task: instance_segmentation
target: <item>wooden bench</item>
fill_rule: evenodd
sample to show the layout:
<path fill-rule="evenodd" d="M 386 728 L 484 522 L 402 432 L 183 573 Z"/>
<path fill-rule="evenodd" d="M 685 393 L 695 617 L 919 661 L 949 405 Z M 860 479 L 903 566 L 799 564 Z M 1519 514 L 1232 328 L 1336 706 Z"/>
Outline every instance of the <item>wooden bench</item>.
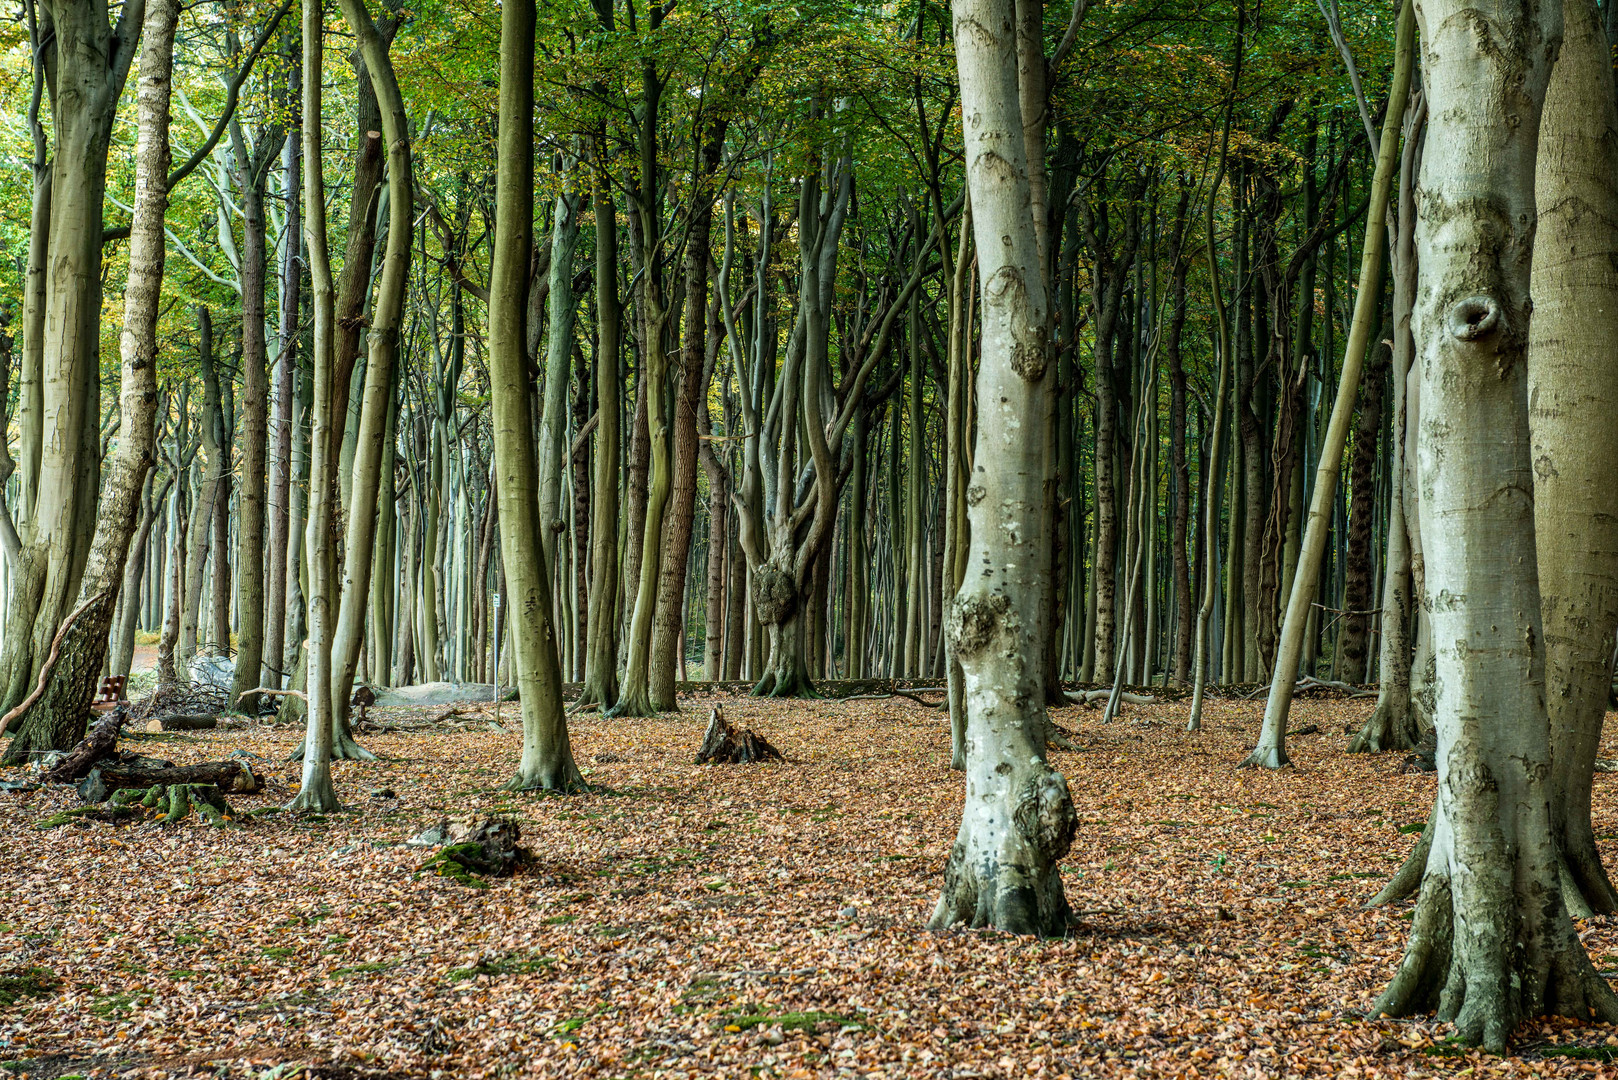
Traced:
<path fill-rule="evenodd" d="M 97 696 L 90 707 L 97 715 L 112 712 L 126 702 L 127 676 L 107 676 L 101 680 Z"/>

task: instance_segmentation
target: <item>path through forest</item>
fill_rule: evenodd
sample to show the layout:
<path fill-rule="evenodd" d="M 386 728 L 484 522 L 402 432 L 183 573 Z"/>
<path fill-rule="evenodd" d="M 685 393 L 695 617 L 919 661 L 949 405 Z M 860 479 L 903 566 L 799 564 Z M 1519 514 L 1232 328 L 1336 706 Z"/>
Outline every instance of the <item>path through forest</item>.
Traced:
<path fill-rule="evenodd" d="M 239 831 L 93 824 L 40 831 L 30 826 L 74 801 L 66 787 L 0 800 L 0 844 L 12 873 L 0 912 L 0 976 L 45 972 L 33 995 L 0 1008 L 0 1054 L 15 1075 L 290 1077 L 723 1076 L 1277 1076 L 1573 1075 L 1613 1066 L 1550 1052 L 1556 1040 L 1618 1052 L 1607 1028 L 1526 1028 L 1512 1058 L 1486 1059 L 1447 1044 L 1432 1021 L 1366 1022 L 1359 1015 L 1392 975 L 1405 941 L 1409 908 L 1359 909 L 1409 849 L 1433 799 L 1432 776 L 1400 773 L 1401 755 L 1344 755 L 1344 726 L 1359 722 L 1369 702 L 1299 701 L 1292 723 L 1322 729 L 1294 741 L 1295 771 L 1233 771 L 1257 727 L 1262 702 L 1211 702 L 1201 736 L 1184 734 L 1185 703 L 1132 707 L 1110 727 L 1075 708 L 1055 713 L 1083 749 L 1053 755 L 1070 782 L 1082 824 L 1063 876 L 1081 922 L 1066 941 L 925 931 L 964 796 L 941 715 L 903 700 L 767 704 L 736 697 L 726 715 L 756 728 L 787 752 L 786 766 L 693 766 L 708 700 L 689 701 L 685 714 L 643 721 L 575 720 L 574 752 L 597 792 L 583 797 L 510 796 L 498 790 L 516 763 L 521 737 L 484 731 L 367 735 L 381 762 L 334 766 L 344 814 L 323 819 L 264 818 Z M 517 815 L 535 863 L 482 891 L 416 871 L 425 855 L 403 843 L 448 811 L 474 809 Z M 264 726 L 127 744 L 183 762 L 244 750 L 270 758 L 271 785 L 262 797 L 230 796 L 239 811 L 287 802 L 298 771 L 281 763 L 302 729 Z M 1618 969 L 1618 920 L 1592 919 L 1582 931 L 1599 970 Z M 1618 856 L 1611 778 L 1597 774 L 1596 827 L 1608 860 Z"/>

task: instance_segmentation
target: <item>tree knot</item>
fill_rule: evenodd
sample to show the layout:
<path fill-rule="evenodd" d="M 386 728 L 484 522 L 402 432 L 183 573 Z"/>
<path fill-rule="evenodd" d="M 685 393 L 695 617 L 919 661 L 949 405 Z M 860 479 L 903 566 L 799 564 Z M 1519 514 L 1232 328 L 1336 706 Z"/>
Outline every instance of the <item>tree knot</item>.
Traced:
<path fill-rule="evenodd" d="M 796 602 L 796 588 L 791 575 L 771 564 L 764 564 L 754 575 L 754 589 L 755 611 L 761 622 L 766 625 L 777 625 L 790 619 L 795 610 Z"/>
<path fill-rule="evenodd" d="M 1065 778 L 1040 760 L 1019 792 L 1013 814 L 1013 819 L 1018 829 L 1045 861 L 1046 865 L 1054 864 L 1067 854 L 1076 833 L 1077 819 Z"/>
<path fill-rule="evenodd" d="M 950 610 L 948 628 L 958 656 L 964 659 L 975 655 L 990 645 L 997 635 L 1011 606 L 1005 596 L 997 593 L 987 594 L 963 593 L 957 597 Z"/>

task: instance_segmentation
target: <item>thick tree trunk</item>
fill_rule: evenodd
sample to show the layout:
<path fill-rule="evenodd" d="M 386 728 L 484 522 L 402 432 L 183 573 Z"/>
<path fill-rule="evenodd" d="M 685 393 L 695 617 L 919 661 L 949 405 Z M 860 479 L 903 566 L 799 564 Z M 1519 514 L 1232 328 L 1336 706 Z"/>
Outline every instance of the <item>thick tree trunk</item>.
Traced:
<path fill-rule="evenodd" d="M 1048 521 L 1054 476 L 1054 366 L 1050 356 L 1047 310 L 1019 111 L 1014 6 L 1009 0 L 955 0 L 954 12 L 967 164 L 983 293 L 983 358 L 978 378 L 979 424 L 972 485 L 967 494 L 971 524 L 969 565 L 984 569 L 969 575 L 950 613 L 949 628 L 964 673 L 967 716 L 967 800 L 931 925 L 938 929 L 959 923 L 1025 933 L 1063 933 L 1071 916 L 1057 867 L 1072 841 L 1077 823 L 1065 780 L 1045 762 L 1045 640 L 1051 570 L 1043 525 Z M 1043 102 L 1023 102 L 1023 109 L 1043 107 Z"/>
<path fill-rule="evenodd" d="M 31 753 L 72 748 L 83 737 L 89 709 L 106 656 L 108 637 L 131 540 L 139 516 L 140 496 L 155 454 L 157 323 L 165 253 L 164 221 L 168 202 L 169 122 L 175 27 L 179 16 L 177 0 L 149 0 L 144 12 L 142 60 L 138 80 L 137 177 L 123 320 L 120 335 L 121 381 L 120 417 L 121 439 L 111 459 L 74 619 L 56 635 L 51 647 L 58 657 L 41 694 L 27 711 L 2 760 L 10 766 L 24 762 Z"/>
<path fill-rule="evenodd" d="M 1417 245 L 1423 280 L 1413 319 L 1423 379 L 1419 446 L 1422 527 L 1437 666 L 1438 796 L 1428 860 L 1403 964 L 1372 1012 L 1400 1016 L 1437 1007 L 1440 1019 L 1455 1022 L 1459 1039 L 1501 1053 L 1518 1021 L 1546 1014 L 1618 1022 L 1618 998 L 1595 971 L 1560 898 L 1558 849 L 1549 804 L 1554 791 L 1545 700 L 1545 670 L 1535 543 L 1534 481 L 1526 401 L 1530 255 L 1535 230 L 1534 169 L 1541 108 L 1562 31 L 1561 5 L 1466 8 L 1446 0 L 1421 3 L 1424 82 L 1431 104 L 1432 129 L 1423 163 Z"/>
<path fill-rule="evenodd" d="M 30 408 L 23 424 L 24 489 L 32 483 L 36 491 L 0 657 L 0 709 L 11 710 L 33 689 L 44 657 L 76 595 L 95 529 L 99 438 L 99 344 L 101 335 L 103 214 L 110 135 L 145 11 L 142 0 L 124 5 L 116 26 L 108 24 L 108 8 L 91 0 L 67 0 L 50 5 L 52 40 L 41 45 L 55 65 L 51 96 L 54 136 L 48 199 L 42 190 L 33 224 L 37 235 L 30 241 L 30 285 L 36 246 L 43 248 L 43 302 L 25 320 L 25 333 L 35 330 L 40 352 L 38 391 L 32 386 L 34 344 L 25 341 L 25 392 Z M 37 472 L 32 468 L 36 432 L 39 446 Z M 49 230 L 42 243 L 36 231 L 41 224 Z"/>
<path fill-rule="evenodd" d="M 1618 513 L 1618 441 L 1612 437 L 1611 419 L 1618 411 L 1618 368 L 1610 352 L 1618 334 L 1618 268 L 1606 253 L 1618 250 L 1618 119 L 1607 41 L 1590 0 L 1564 0 L 1565 36 L 1548 89 L 1538 151 L 1535 191 L 1539 211 L 1532 272 L 1533 308 L 1528 355 L 1528 401 L 1534 475 L 1534 515 L 1545 648 L 1546 699 L 1550 726 L 1551 812 L 1567 869 L 1563 898 L 1574 915 L 1618 910 L 1618 899 L 1597 849 L 1590 818 L 1593 768 L 1606 711 L 1618 610 L 1618 547 L 1610 534 Z"/>

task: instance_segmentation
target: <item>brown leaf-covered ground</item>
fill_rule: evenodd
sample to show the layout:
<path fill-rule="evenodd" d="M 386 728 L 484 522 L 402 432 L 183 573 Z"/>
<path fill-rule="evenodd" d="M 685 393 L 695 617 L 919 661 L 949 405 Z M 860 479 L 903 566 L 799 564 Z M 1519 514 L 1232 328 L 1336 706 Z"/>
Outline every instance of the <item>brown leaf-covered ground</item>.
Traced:
<path fill-rule="evenodd" d="M 958 818 L 963 780 L 947 769 L 947 728 L 939 714 L 904 700 L 770 704 L 735 698 L 725 706 L 731 720 L 756 727 L 788 755 L 787 765 L 695 767 L 707 700 L 655 721 L 574 720 L 573 747 L 596 793 L 564 798 L 502 793 L 521 743 L 515 734 L 437 730 L 365 737 L 383 761 L 336 766 L 344 814 L 317 821 L 272 815 L 233 832 L 200 826 L 86 824 L 40 831 L 34 823 L 76 801 L 65 789 L 0 797 L 0 1002 L 0 1063 L 13 1076 L 429 1077 L 1521 1076 L 1614 1073 L 1618 1033 L 1557 1023 L 1520 1030 L 1514 1058 L 1462 1053 L 1433 1022 L 1367 1022 L 1361 1015 L 1395 968 L 1410 908 L 1360 909 L 1410 848 L 1431 801 L 1433 779 L 1399 773 L 1399 755 L 1346 756 L 1342 726 L 1365 715 L 1366 701 L 1300 701 L 1293 722 L 1324 731 L 1293 740 L 1297 768 L 1278 775 L 1232 769 L 1258 725 L 1259 702 L 1211 702 L 1206 732 L 1184 734 L 1185 703 L 1131 707 L 1110 727 L 1077 708 L 1057 714 L 1083 748 L 1053 756 L 1069 779 L 1082 824 L 1063 876 L 1080 923 L 1065 941 L 924 930 Z M 447 812 L 476 809 L 518 816 L 534 863 L 483 891 L 417 871 L 425 854 L 403 843 Z M 297 772 L 281 762 L 299 735 L 285 726 L 127 743 L 184 762 L 244 749 L 271 759 L 274 781 L 265 797 L 232 797 L 238 812 L 286 801 Z M 1581 930 L 1600 971 L 1618 970 L 1618 921 L 1593 919 Z M 1597 834 L 1618 840 L 1611 777 L 1597 777 Z M 1571 1042 L 1597 1057 L 1552 1052 Z"/>

